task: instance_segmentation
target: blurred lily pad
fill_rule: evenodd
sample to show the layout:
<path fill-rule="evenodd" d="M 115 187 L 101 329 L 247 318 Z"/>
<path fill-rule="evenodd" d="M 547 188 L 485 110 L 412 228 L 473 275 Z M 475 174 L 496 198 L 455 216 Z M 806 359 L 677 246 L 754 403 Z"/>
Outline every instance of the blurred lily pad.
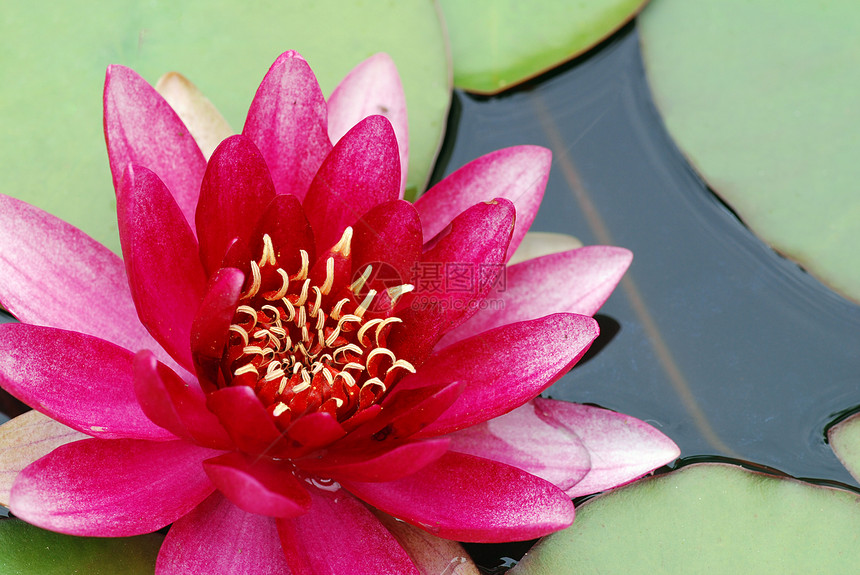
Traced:
<path fill-rule="evenodd" d="M 517 575 L 556 575 L 600 573 L 664 573 L 668 574 L 753 573 L 761 574 L 806 573 L 851 573 L 860 563 L 860 497 L 856 493 L 804 483 L 796 480 L 767 475 L 724 464 L 695 464 L 666 475 L 646 479 L 590 500 L 578 508 L 574 526 L 541 540 L 511 573 Z"/>
<path fill-rule="evenodd" d="M 327 95 L 355 64 L 376 52 L 388 51 L 399 68 L 406 93 L 410 124 L 410 166 L 407 193 L 413 195 L 424 188 L 441 141 L 450 100 L 450 73 L 444 35 L 435 4 L 427 1 L 367 2 L 360 0 L 317 0 L 313 2 L 245 3 L 227 0 L 149 1 L 124 0 L 97 5 L 80 0 L 59 3 L 38 0 L 5 4 L 0 29 L 6 47 L 0 67 L 0 122 L 4 131 L 0 152 L 4 182 L 1 191 L 39 206 L 78 226 L 118 252 L 114 194 L 103 140 L 101 98 L 106 66 L 114 62 L 130 66 L 154 84 L 163 73 L 174 70 L 183 73 L 218 107 L 235 130 L 241 129 L 249 104 L 263 76 L 278 54 L 288 49 L 298 49 L 310 63 Z"/>
<path fill-rule="evenodd" d="M 154 572 L 157 555 L 163 539 L 163 535 L 153 534 L 124 538 L 97 538 L 68 536 L 43 530 L 16 519 L 0 519 L 0 573 L 22 575 L 67 575 L 71 574 L 102 575 L 150 575 Z"/>
<path fill-rule="evenodd" d="M 852 0 L 823 0 L 815 2 L 787 2 L 780 0 L 654 0 L 639 18 L 644 63 L 656 104 L 672 137 L 701 175 L 757 235 L 779 252 L 796 261 L 830 287 L 860 302 L 860 161 L 860 113 L 856 110 L 860 95 L 860 4 Z"/>
<path fill-rule="evenodd" d="M 828 430 L 828 436 L 829 444 L 840 461 L 855 479 L 860 481 L 860 412 L 840 422 Z"/>
<path fill-rule="evenodd" d="M 562 2 L 551 0 L 528 2 L 513 0 L 440 0 L 449 33 L 454 64 L 454 82 L 457 87 L 480 94 L 493 94 L 529 79 L 588 50 L 625 24 L 643 7 L 647 0 L 579 0 L 575 2 Z"/>

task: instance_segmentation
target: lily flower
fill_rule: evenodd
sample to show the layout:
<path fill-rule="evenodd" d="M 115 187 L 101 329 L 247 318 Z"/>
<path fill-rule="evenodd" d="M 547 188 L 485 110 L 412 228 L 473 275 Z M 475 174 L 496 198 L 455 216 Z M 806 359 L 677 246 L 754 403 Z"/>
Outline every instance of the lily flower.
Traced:
<path fill-rule="evenodd" d="M 391 59 L 379 54 L 357 67 L 326 101 L 307 62 L 293 51 L 276 59 L 255 95 L 241 134 L 225 138 L 207 157 L 179 116 L 152 87 L 129 68 L 110 66 L 104 90 L 105 135 L 115 188 L 123 260 L 72 226 L 18 200 L 0 195 L 0 302 L 22 322 L 0 326 L 0 385 L 42 414 L 14 420 L 0 431 L 0 470 L 15 479 L 0 492 L 17 516 L 37 526 L 74 535 L 125 536 L 151 532 L 172 524 L 158 558 L 157 573 L 420 573 L 391 517 L 446 539 L 489 543 L 537 538 L 570 525 L 575 515 L 570 496 L 600 491 L 632 480 L 677 457 L 676 445 L 643 422 L 605 410 L 535 398 L 572 367 L 599 333 L 592 315 L 607 298 L 632 258 L 625 249 L 596 246 L 552 254 L 505 267 L 537 212 L 549 172 L 550 152 L 534 146 L 511 147 L 479 158 L 439 183 L 413 204 L 402 199 L 407 161 L 405 100 Z"/>

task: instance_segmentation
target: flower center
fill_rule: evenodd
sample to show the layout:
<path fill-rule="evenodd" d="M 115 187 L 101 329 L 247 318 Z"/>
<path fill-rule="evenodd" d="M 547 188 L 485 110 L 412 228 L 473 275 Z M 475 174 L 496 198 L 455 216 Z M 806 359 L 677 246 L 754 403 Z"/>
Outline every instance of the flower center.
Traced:
<path fill-rule="evenodd" d="M 315 283 L 309 276 L 309 257 L 306 251 L 300 250 L 301 265 L 292 273 L 279 266 L 271 237 L 265 234 L 260 260 L 250 262 L 250 280 L 240 299 L 230 329 L 230 338 L 222 363 L 228 385 L 246 385 L 252 387 L 278 425 L 284 429 L 303 415 L 316 412 L 327 412 L 343 422 L 380 401 L 396 382 L 408 372 L 416 372 L 412 364 L 397 357 L 386 345 L 386 337 L 392 325 L 403 321 L 392 312 L 398 297 L 412 289 L 411 285 L 399 285 L 379 293 L 372 289 L 362 291 L 373 269 L 371 264 L 350 284 L 336 274 L 336 259 L 348 263 L 352 230 L 348 227 L 342 238 L 330 251 L 325 261 L 325 277 Z M 378 295 L 387 305 L 387 312 L 368 312 Z"/>

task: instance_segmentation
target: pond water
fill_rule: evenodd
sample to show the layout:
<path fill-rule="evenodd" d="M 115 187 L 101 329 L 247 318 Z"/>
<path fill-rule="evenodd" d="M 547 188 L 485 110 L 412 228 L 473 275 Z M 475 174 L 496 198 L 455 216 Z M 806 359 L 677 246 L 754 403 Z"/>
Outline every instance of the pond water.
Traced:
<path fill-rule="evenodd" d="M 480 155 L 509 145 L 535 144 L 552 148 L 555 157 L 546 197 L 532 229 L 573 234 L 586 244 L 609 243 L 632 249 L 635 258 L 626 278 L 597 316 L 604 334 L 586 360 L 547 392 L 556 399 L 598 404 L 651 422 L 679 444 L 684 458 L 707 456 L 746 460 L 799 477 L 856 485 L 825 443 L 824 428 L 842 411 L 860 405 L 860 307 L 840 297 L 759 241 L 697 176 L 670 139 L 651 100 L 641 61 L 635 25 L 629 25 L 593 52 L 524 87 L 491 99 L 456 93 L 447 139 L 436 172 L 436 180 Z M 523 547 L 472 548 L 484 565 L 491 566 L 490 556 L 522 554 Z"/>

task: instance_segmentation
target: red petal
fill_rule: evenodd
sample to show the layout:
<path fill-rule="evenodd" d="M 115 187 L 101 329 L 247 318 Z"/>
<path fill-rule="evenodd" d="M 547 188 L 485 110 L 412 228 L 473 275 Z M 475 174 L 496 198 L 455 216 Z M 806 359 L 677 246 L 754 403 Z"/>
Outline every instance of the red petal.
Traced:
<path fill-rule="evenodd" d="M 632 255 L 627 249 L 608 246 L 590 246 L 532 259 L 507 267 L 505 274 L 487 295 L 486 301 L 495 302 L 494 306 L 483 309 L 465 323 L 446 335 L 437 346 L 445 346 L 502 325 L 541 317 L 551 313 L 565 312 L 591 316 L 598 311 L 620 280 L 632 260 Z"/>
<path fill-rule="evenodd" d="M 275 197 L 263 213 L 258 222 L 249 245 L 253 258 L 260 258 L 263 248 L 263 235 L 268 234 L 271 238 L 279 266 L 292 274 L 299 270 L 301 263 L 300 250 L 304 250 L 308 253 L 310 262 L 315 261 L 315 249 L 314 234 L 306 217 L 300 201 L 294 196 L 290 194 L 283 194 Z M 249 265 L 247 261 L 242 264 Z"/>
<path fill-rule="evenodd" d="M 120 239 L 133 298 L 142 323 L 171 356 L 187 369 L 191 369 L 190 337 L 192 321 L 205 292 L 206 278 L 197 253 L 197 243 L 192 232 L 166 187 L 152 171 L 138 166 L 129 166 L 123 179 L 118 199 L 118 218 Z"/>
<path fill-rule="evenodd" d="M 174 435 L 151 422 L 144 413 L 135 397 L 132 353 L 111 343 L 84 334 L 25 324 L 1 324 L 0 329 L 0 385 L 21 400 L 43 413 L 73 428 L 93 436 L 108 438 L 137 438 L 163 441 L 174 439 Z"/>
<path fill-rule="evenodd" d="M 153 349 L 163 361 L 176 365 L 148 333 L 139 320 L 133 303 L 123 262 L 118 256 L 76 228 L 59 219 L 28 204 L 0 194 L 0 300 L 3 306 L 22 322 L 70 330 L 96 336 L 130 350 Z M 95 305 L 99 313 L 92 313 Z"/>
<path fill-rule="evenodd" d="M 340 83 L 332 93 L 328 101 L 328 133 L 333 144 L 339 141 L 347 131 L 363 119 L 371 115 L 378 114 L 384 115 L 391 123 L 396 135 L 400 155 L 401 177 L 400 193 L 399 197 L 403 198 L 408 166 L 408 127 L 405 95 L 396 66 L 390 56 L 384 53 L 377 53 L 357 65 Z"/>
<path fill-rule="evenodd" d="M 254 142 L 261 152 L 271 173 L 278 194 L 289 193 L 303 199 L 316 172 L 331 149 L 326 127 L 326 106 L 321 90 L 313 73 L 303 58 L 294 51 L 288 51 L 281 55 L 271 66 L 257 91 L 248 113 L 242 133 Z"/>
<path fill-rule="evenodd" d="M 464 391 L 453 405 L 433 423 L 420 432 L 421 436 L 434 436 L 465 428 L 508 412 L 536 396 L 569 370 L 584 354 L 598 334 L 597 324 L 592 318 L 570 314 L 556 314 L 543 318 L 501 327 L 450 346 L 430 356 L 415 375 L 407 376 L 398 384 L 399 388 L 408 389 L 455 380 L 465 384 Z"/>
<path fill-rule="evenodd" d="M 201 381 L 212 387 L 217 384 L 218 369 L 229 338 L 229 327 L 235 314 L 245 277 L 242 272 L 234 268 L 222 268 L 210 279 L 209 287 L 191 327 L 191 351 L 195 368 Z"/>
<path fill-rule="evenodd" d="M 214 456 L 217 452 L 180 441 L 160 442 L 126 439 L 111 440 L 87 439 L 61 446 L 26 468 L 18 477 L 13 485 L 11 507 L 14 514 L 27 522 L 43 528 L 73 535 L 118 537 L 149 533 L 172 523 L 187 513 L 212 493 L 214 488 L 202 469 L 202 460 Z"/>
<path fill-rule="evenodd" d="M 287 562 L 293 573 L 305 575 L 358 574 L 378 574 L 421 575 L 399 543 L 366 507 L 342 490 L 330 492 L 311 489 L 312 506 L 309 512 L 299 517 L 277 520 L 278 528 Z"/>
<path fill-rule="evenodd" d="M 532 539 L 546 535 L 570 525 L 574 517 L 574 505 L 563 492 L 551 484 L 514 467 L 469 455 L 449 452 L 437 461 L 418 472 L 403 479 L 384 483 L 341 482 L 349 491 L 380 510 L 441 537 L 461 541 L 490 543 Z"/>
<path fill-rule="evenodd" d="M 251 459 L 237 452 L 232 452 L 204 461 L 203 466 L 208 476 L 219 490 L 238 507 L 250 513 L 274 517 L 290 517 L 300 515 L 309 509 L 311 501 L 307 491 L 291 471 L 292 467 L 289 462 L 278 463 L 264 457 Z"/>
<path fill-rule="evenodd" d="M 381 204 L 371 209 L 355 224 L 352 253 L 353 273 L 360 274 L 368 264 L 373 265 L 374 271 L 365 285 L 365 290 L 375 289 L 379 292 L 388 288 L 409 283 L 412 277 L 415 264 L 420 259 L 423 240 L 420 221 L 417 212 L 411 203 L 401 200 Z"/>
<path fill-rule="evenodd" d="M 232 442 L 217 418 L 206 406 L 206 399 L 199 385 L 185 382 L 166 366 L 157 362 L 151 352 L 143 349 L 135 358 L 135 392 L 142 409 L 151 420 L 179 436 L 192 438 L 198 445 L 216 449 L 233 449 Z"/>
<path fill-rule="evenodd" d="M 202 261 L 207 272 L 211 274 L 220 267 L 226 251 L 233 239 L 237 237 L 247 242 L 261 214 L 275 195 L 275 188 L 263 157 L 254 144 L 245 136 L 237 135 L 224 140 L 214 152 L 208 164 L 203 180 L 195 219 Z"/>
<path fill-rule="evenodd" d="M 323 163 L 312 183 L 303 204 L 316 238 L 317 251 L 322 252 L 338 242 L 346 227 L 353 224 L 370 209 L 381 203 L 397 199 L 399 194 L 400 176 L 399 156 L 394 132 L 388 120 L 381 116 L 370 116 L 351 129 L 337 144 Z"/>
<path fill-rule="evenodd" d="M 255 455 L 268 454 L 273 455 L 273 450 L 279 443 L 281 439 L 281 434 L 251 387 L 241 386 L 229 387 L 208 394 L 207 401 L 208 408 L 217 416 L 235 444 L 244 452 Z"/>
<path fill-rule="evenodd" d="M 551 160 L 551 151 L 535 146 L 517 146 L 496 151 L 476 159 L 447 177 L 420 197 L 415 204 L 424 227 L 424 236 L 428 238 L 434 236 L 442 230 L 459 214 L 474 204 L 500 197 L 512 201 L 516 207 L 517 221 L 506 259 L 512 255 L 530 226 L 538 210 L 549 175 Z"/>
<path fill-rule="evenodd" d="M 189 131 L 169 105 L 147 82 L 131 69 L 113 64 L 107 71 L 104 92 L 104 128 L 114 185 L 118 193 L 125 168 L 130 163 L 144 166 L 156 173 L 169 189 L 189 226 L 193 226 L 200 185 L 206 166 L 206 160 Z"/>
<path fill-rule="evenodd" d="M 176 521 L 170 529 L 159 552 L 156 568 L 156 575 L 227 573 L 234 575 L 284 575 L 289 573 L 274 519 L 242 511 L 218 493 L 214 493 L 188 514 Z"/>

